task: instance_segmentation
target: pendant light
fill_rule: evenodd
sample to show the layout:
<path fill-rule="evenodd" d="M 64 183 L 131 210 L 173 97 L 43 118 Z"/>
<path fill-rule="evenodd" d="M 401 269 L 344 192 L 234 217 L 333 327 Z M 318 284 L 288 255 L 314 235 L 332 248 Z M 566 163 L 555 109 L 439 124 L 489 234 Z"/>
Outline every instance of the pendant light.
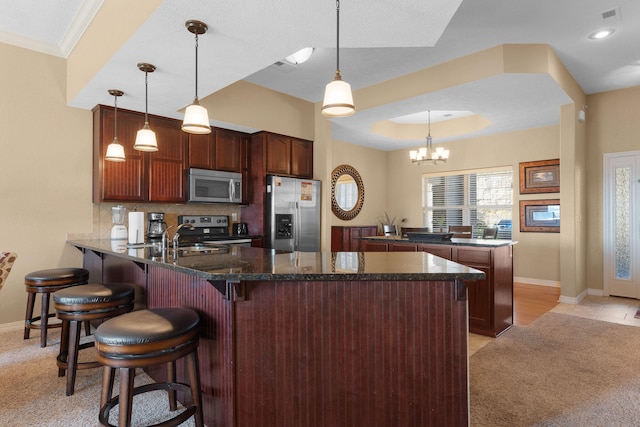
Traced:
<path fill-rule="evenodd" d="M 119 143 L 117 135 L 117 99 L 124 94 L 122 91 L 116 89 L 112 89 L 108 91 L 110 95 L 114 96 L 114 137 L 112 142 L 108 145 L 107 150 L 105 157 L 105 160 L 109 161 L 118 162 L 125 162 L 125 156 L 124 147 Z"/>
<path fill-rule="evenodd" d="M 428 111 L 428 135 L 426 139 L 426 146 L 419 149 L 419 150 L 410 150 L 410 159 L 412 163 L 417 165 L 430 164 L 435 165 L 444 164 L 447 162 L 449 155 L 449 150 L 446 150 L 442 147 L 437 147 L 434 151 L 433 147 L 432 138 L 430 134 L 430 111 Z"/>
<path fill-rule="evenodd" d="M 324 116 L 331 118 L 335 118 L 351 116 L 355 113 L 355 108 L 350 85 L 342 80 L 339 64 L 339 17 L 340 5 L 339 0 L 336 1 L 337 14 L 337 35 L 336 52 L 337 60 L 336 73 L 333 81 L 326 85 L 323 103 L 321 111 Z"/>
<path fill-rule="evenodd" d="M 198 95 L 198 36 L 205 33 L 208 29 L 207 25 L 200 21 L 194 20 L 190 20 L 185 23 L 187 30 L 195 35 L 195 97 L 193 103 L 186 108 L 182 126 L 181 129 L 185 132 L 193 134 L 209 134 L 211 131 L 207 110 L 199 104 Z"/>
<path fill-rule="evenodd" d="M 155 132 L 150 127 L 148 121 L 148 73 L 154 72 L 156 68 L 154 65 L 146 63 L 138 63 L 137 65 L 139 69 L 145 73 L 145 122 L 143 128 L 137 132 L 136 140 L 134 146 L 135 150 L 151 152 L 159 150 L 158 149 Z"/>

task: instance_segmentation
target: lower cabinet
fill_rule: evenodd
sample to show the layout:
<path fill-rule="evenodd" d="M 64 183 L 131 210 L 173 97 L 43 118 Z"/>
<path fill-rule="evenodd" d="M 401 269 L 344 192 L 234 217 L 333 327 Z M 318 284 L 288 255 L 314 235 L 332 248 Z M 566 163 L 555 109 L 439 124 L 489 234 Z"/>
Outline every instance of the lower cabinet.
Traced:
<path fill-rule="evenodd" d="M 485 247 L 439 244 L 418 244 L 405 241 L 389 241 L 372 239 L 362 241 L 362 251 L 424 251 L 432 254 L 484 272 L 486 279 L 464 282 L 468 285 L 469 325 L 469 332 L 495 337 L 513 325 L 513 246 L 509 245 L 497 247 Z"/>
<path fill-rule="evenodd" d="M 332 252 L 358 252 L 363 251 L 361 238 L 375 236 L 377 235 L 377 226 L 373 225 L 368 226 L 332 226 L 331 231 L 331 248 Z"/>

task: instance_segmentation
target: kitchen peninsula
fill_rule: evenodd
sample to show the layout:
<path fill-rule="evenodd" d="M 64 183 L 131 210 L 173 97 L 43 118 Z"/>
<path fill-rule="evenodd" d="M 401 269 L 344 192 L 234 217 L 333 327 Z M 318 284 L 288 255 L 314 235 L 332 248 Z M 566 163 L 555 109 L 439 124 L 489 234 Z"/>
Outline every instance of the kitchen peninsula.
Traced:
<path fill-rule="evenodd" d="M 175 260 L 170 254 L 160 255 L 152 248 L 129 249 L 106 240 L 76 240 L 67 242 L 83 252 L 83 264 L 90 272 L 90 280 L 100 282 L 134 282 L 146 289 L 146 302 L 149 307 L 186 306 L 195 309 L 203 319 L 199 355 L 205 424 L 220 426 L 294 425 L 315 426 L 343 425 L 356 426 L 412 426 L 469 425 L 467 294 L 465 281 L 483 280 L 484 272 L 426 253 L 373 253 L 341 252 L 319 253 L 283 253 L 261 248 L 213 246 L 204 250 L 181 250 Z M 158 380 L 160 371 L 151 370 L 150 374 Z"/>
<path fill-rule="evenodd" d="M 420 233 L 416 233 L 415 238 L 406 238 L 398 236 L 374 236 L 361 238 L 361 247 L 363 251 L 391 252 L 427 252 L 485 272 L 485 277 L 468 286 L 469 332 L 496 337 L 513 325 L 513 246 L 518 242 L 510 240 L 454 238 L 447 240 L 432 240 L 426 241 L 421 238 Z M 428 235 L 424 237 L 438 237 Z"/>

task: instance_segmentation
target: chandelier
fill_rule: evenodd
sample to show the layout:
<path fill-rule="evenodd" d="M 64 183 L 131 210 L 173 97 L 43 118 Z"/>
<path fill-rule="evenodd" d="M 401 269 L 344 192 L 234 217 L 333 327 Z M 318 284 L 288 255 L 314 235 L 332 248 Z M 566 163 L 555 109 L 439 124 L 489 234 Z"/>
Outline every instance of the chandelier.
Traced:
<path fill-rule="evenodd" d="M 410 150 L 410 159 L 413 164 L 421 165 L 426 164 L 438 165 L 446 163 L 449 156 L 449 150 L 446 150 L 442 147 L 433 148 L 433 142 L 430 133 L 430 111 L 428 111 L 428 135 L 426 138 L 426 146 L 419 149 L 419 150 Z"/>

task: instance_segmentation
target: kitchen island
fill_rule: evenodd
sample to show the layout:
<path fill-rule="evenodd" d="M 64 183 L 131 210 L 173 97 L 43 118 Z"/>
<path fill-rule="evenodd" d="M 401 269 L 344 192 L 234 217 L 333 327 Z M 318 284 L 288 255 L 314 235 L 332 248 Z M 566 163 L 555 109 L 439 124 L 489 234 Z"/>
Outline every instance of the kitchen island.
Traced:
<path fill-rule="evenodd" d="M 83 252 L 84 267 L 90 271 L 90 280 L 102 282 L 134 282 L 146 289 L 146 303 L 149 307 L 184 306 L 195 309 L 202 318 L 199 359 L 205 423 L 210 426 L 414 426 L 469 425 L 467 294 L 465 281 L 482 280 L 484 272 L 423 252 L 417 253 L 277 253 L 273 250 L 234 246 L 180 251 L 176 259 L 153 248 L 130 249 L 112 244 L 110 240 L 76 240 L 67 242 Z M 148 372 L 157 380 L 163 380 L 161 370 L 152 369 Z"/>
<path fill-rule="evenodd" d="M 439 235 L 425 235 L 431 239 L 425 242 L 418 232 L 416 239 L 405 238 L 398 236 L 373 236 L 360 238 L 362 251 L 390 252 L 427 252 L 485 272 L 485 278 L 474 281 L 473 287 L 469 285 L 468 299 L 469 319 L 469 332 L 496 337 L 513 325 L 513 246 L 518 242 L 510 240 L 455 238 L 444 240 L 435 240 Z"/>

